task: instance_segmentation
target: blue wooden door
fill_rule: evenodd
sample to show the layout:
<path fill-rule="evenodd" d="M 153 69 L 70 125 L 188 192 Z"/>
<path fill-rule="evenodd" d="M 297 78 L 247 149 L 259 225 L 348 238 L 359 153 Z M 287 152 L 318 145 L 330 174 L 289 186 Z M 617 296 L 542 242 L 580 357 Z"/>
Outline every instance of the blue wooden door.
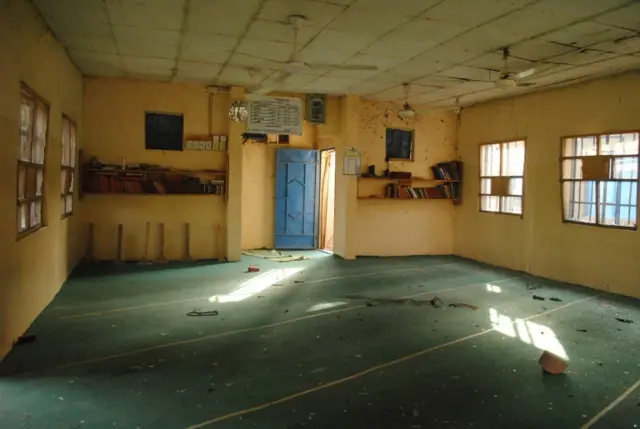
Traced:
<path fill-rule="evenodd" d="M 274 244 L 276 249 L 312 249 L 317 247 L 317 213 L 316 194 L 318 154 L 317 150 L 287 149 L 277 149 L 276 164 L 275 236 Z"/>

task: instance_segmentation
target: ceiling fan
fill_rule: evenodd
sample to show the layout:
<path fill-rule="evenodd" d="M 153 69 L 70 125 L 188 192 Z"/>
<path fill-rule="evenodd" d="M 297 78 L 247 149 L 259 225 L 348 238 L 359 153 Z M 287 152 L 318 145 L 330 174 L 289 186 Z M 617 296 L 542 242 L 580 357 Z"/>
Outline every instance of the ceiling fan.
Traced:
<path fill-rule="evenodd" d="M 510 54 L 509 48 L 505 46 L 502 51 L 503 66 L 499 72 L 499 76 L 497 80 L 493 81 L 496 88 L 503 89 L 507 89 L 516 87 L 531 86 L 536 84 L 529 82 L 524 82 L 523 80 L 532 76 L 537 72 L 535 67 L 516 73 L 508 71 L 508 61 Z"/>
<path fill-rule="evenodd" d="M 461 107 L 458 103 L 458 99 L 456 97 L 456 105 L 449 107 L 428 108 L 428 109 L 419 111 L 413 108 L 413 106 L 409 103 L 408 98 L 409 100 L 410 85 L 406 83 L 402 85 L 405 93 L 405 101 L 401 107 L 396 107 L 397 112 L 398 116 L 402 119 L 406 119 L 414 117 L 417 114 L 423 114 L 438 111 L 451 110 L 456 113 L 460 113 Z"/>
<path fill-rule="evenodd" d="M 299 32 L 301 27 L 306 20 L 306 17 L 299 15 L 290 15 L 289 22 L 293 29 L 293 46 L 291 54 L 289 58 L 286 62 L 281 62 L 275 61 L 279 70 L 279 75 L 270 82 L 276 85 L 282 85 L 292 75 L 303 72 L 307 70 L 328 70 L 367 71 L 377 71 L 379 67 L 371 65 L 343 65 L 323 63 L 312 63 L 303 61 L 300 57 L 299 46 Z M 261 93 L 270 92 L 263 88 L 259 88 Z"/>

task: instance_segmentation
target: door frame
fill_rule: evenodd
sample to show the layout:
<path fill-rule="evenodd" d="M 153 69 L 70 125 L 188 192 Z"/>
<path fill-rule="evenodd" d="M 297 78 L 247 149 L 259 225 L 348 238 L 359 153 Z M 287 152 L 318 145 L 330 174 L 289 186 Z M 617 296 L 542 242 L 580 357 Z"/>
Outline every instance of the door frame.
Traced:
<path fill-rule="evenodd" d="M 275 212 L 275 208 L 277 197 L 277 191 L 278 181 L 277 177 L 278 171 L 278 152 L 292 150 L 300 150 L 313 151 L 317 152 L 316 159 L 316 175 L 315 198 L 314 210 L 315 214 L 314 220 L 316 225 L 313 242 L 313 248 L 303 250 L 317 250 L 319 242 L 319 235 L 318 237 L 319 229 L 318 223 L 319 217 L 319 201 L 318 201 L 320 190 L 319 180 L 320 166 L 320 156 L 321 150 L 313 148 L 299 147 L 280 147 L 276 148 L 275 161 L 274 199 L 274 210 L 273 239 L 274 249 L 277 249 L 276 244 Z M 299 249 L 290 249 L 294 251 Z"/>
<path fill-rule="evenodd" d="M 316 206 L 315 210 L 316 214 L 316 223 L 315 246 L 316 250 L 323 250 L 319 248 L 320 226 L 320 210 L 321 204 L 320 200 L 321 190 L 322 182 L 321 184 L 322 156 L 323 152 L 331 151 L 332 150 L 337 153 L 336 146 L 324 148 L 322 149 L 318 149 L 319 159 L 317 170 L 317 174 L 316 199 Z M 337 172 L 337 165 L 336 170 Z M 335 201 L 334 206 L 335 208 Z"/>

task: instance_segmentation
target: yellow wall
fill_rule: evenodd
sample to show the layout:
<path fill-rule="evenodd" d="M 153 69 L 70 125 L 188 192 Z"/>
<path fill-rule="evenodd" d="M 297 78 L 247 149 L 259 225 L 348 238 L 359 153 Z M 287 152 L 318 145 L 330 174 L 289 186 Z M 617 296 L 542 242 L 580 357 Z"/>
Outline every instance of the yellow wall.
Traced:
<path fill-rule="evenodd" d="M 556 90 L 487 103 L 463 111 L 459 136 L 459 152 L 465 167 L 464 204 L 457 209 L 455 251 L 459 255 L 539 275 L 631 296 L 640 297 L 640 263 L 640 233 L 636 232 L 563 223 L 559 177 L 560 137 L 568 135 L 639 129 L 640 125 L 639 109 L 640 101 L 640 76 L 637 72 Z M 526 136 L 524 217 L 478 213 L 479 171 L 478 143 L 509 139 Z"/>
<path fill-rule="evenodd" d="M 13 340 L 24 332 L 39 313 L 52 299 L 78 260 L 81 247 L 77 238 L 79 202 L 74 203 L 75 214 L 61 221 L 60 176 L 62 113 L 67 114 L 77 122 L 77 146 L 83 146 L 82 76 L 70 61 L 65 52 L 43 24 L 29 2 L 22 0 L 8 0 L 0 2 L 0 193 L 3 197 L 0 201 L 0 273 L 2 277 L 0 284 L 0 360 L 8 351 Z M 16 241 L 16 179 L 21 80 L 25 82 L 50 104 L 45 173 L 45 227 L 20 240 Z"/>
<path fill-rule="evenodd" d="M 244 214 L 242 221 L 242 249 L 274 248 L 275 182 L 276 152 L 281 145 L 271 145 L 259 144 L 248 141 L 243 146 L 243 176 L 242 209 Z M 338 97 L 327 97 L 327 113 L 326 124 L 316 125 L 304 122 L 302 136 L 290 136 L 290 144 L 284 147 L 293 148 L 306 148 L 310 149 L 332 147 L 339 138 L 339 119 L 337 115 Z M 287 94 L 276 94 L 281 96 L 296 97 L 301 97 L 305 105 L 305 95 Z M 277 136 L 270 136 L 274 142 Z M 319 141 L 323 143 L 321 147 Z"/>
<path fill-rule="evenodd" d="M 184 137 L 208 135 L 208 93 L 206 87 L 201 85 L 157 83 L 151 82 L 87 78 L 84 85 L 85 121 L 84 159 L 94 156 L 103 162 L 120 163 L 124 157 L 127 163 L 149 163 L 185 169 L 225 169 L 225 153 L 220 151 L 167 151 L 145 150 L 144 111 L 155 111 L 184 114 Z M 171 260 L 182 259 L 185 255 L 185 222 L 190 223 L 190 251 L 192 259 L 217 258 L 224 254 L 226 218 L 226 205 L 223 196 L 201 195 L 104 195 L 87 194 L 82 200 L 84 228 L 90 221 L 95 224 L 94 256 L 99 259 L 116 259 L 117 225 L 123 223 L 123 259 L 138 260 L 144 258 L 146 222 L 152 223 L 148 258 L 156 258 L 159 250 L 158 238 L 159 224 L 165 223 L 165 256 Z M 212 129 L 214 135 L 227 135 L 229 131 L 227 116 L 229 94 L 218 94 L 213 96 Z"/>
<path fill-rule="evenodd" d="M 393 255 L 453 254 L 454 208 L 451 200 L 372 200 L 358 199 L 355 242 L 357 255 L 395 256 Z M 435 112 L 416 116 L 405 121 L 401 120 L 393 109 L 394 105 L 362 100 L 358 122 L 359 134 L 357 147 L 363 151 L 362 161 L 363 169 L 375 164 L 377 174 L 382 174 L 386 168 L 385 155 L 385 136 L 386 128 L 414 129 L 414 160 L 410 162 L 390 162 L 391 171 L 409 171 L 418 177 L 432 177 L 430 167 L 439 162 L 456 159 L 456 115 L 450 112 Z M 387 182 L 360 180 L 358 193 L 362 196 L 381 195 Z M 432 182 L 415 182 L 414 186 L 435 186 Z"/>
<path fill-rule="evenodd" d="M 361 150 L 363 168 L 374 163 L 380 174 L 385 168 L 385 131 L 387 127 L 415 128 L 414 162 L 393 163 L 392 170 L 411 171 L 415 176 L 431 177 L 430 166 L 438 162 L 455 159 L 456 116 L 451 113 L 435 113 L 419 116 L 406 122 L 399 119 L 389 104 L 361 100 L 353 95 L 341 98 L 329 97 L 327 101 L 327 119 L 325 124 L 318 126 L 305 123 L 302 136 L 293 136 L 288 147 L 311 148 L 336 148 L 336 160 L 335 253 L 348 259 L 361 255 L 386 256 L 420 254 L 453 254 L 453 225 L 454 209 L 451 201 L 377 201 L 357 200 L 358 181 L 356 177 L 342 175 L 342 155 L 344 147 L 355 146 Z M 276 147 L 248 142 L 243 146 L 243 217 L 242 238 L 243 248 L 272 248 L 274 231 L 275 167 Z M 385 186 L 383 182 L 359 182 L 365 195 L 371 185 Z M 430 186 L 434 183 L 422 183 L 421 186 Z M 402 226 L 394 229 L 391 225 Z"/>

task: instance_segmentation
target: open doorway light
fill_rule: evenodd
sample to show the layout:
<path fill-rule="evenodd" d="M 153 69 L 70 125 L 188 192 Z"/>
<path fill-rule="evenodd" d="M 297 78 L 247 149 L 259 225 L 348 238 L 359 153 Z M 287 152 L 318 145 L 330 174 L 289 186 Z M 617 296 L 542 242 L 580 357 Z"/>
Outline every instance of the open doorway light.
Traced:
<path fill-rule="evenodd" d="M 336 154 L 334 149 L 321 150 L 319 193 L 320 206 L 319 213 L 319 233 L 318 248 L 325 251 L 333 252 L 334 242 L 334 225 L 335 191 L 335 156 Z"/>

